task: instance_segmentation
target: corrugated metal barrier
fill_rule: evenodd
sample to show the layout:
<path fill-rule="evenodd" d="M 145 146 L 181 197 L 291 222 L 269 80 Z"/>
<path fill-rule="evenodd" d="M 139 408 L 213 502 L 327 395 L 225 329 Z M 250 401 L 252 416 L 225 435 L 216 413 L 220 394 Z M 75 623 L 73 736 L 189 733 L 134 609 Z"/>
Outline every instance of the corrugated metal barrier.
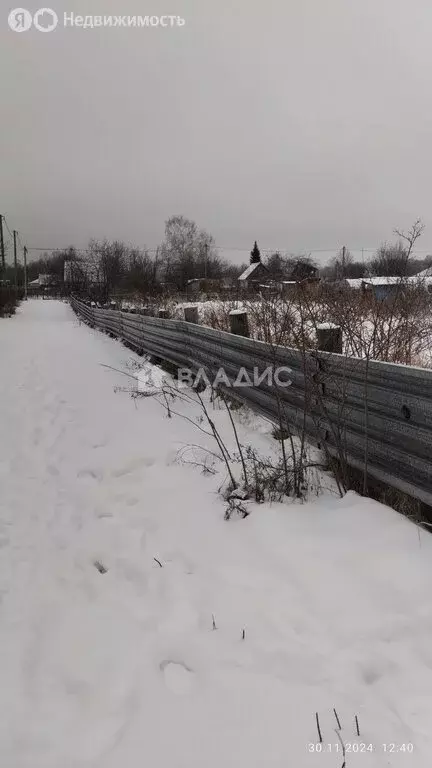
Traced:
<path fill-rule="evenodd" d="M 134 349 L 194 370 L 203 368 L 211 381 L 221 367 L 232 383 L 243 367 L 253 381 L 254 368 L 263 373 L 270 365 L 274 371 L 279 366 L 290 368 L 291 386 L 279 387 L 265 379 L 254 386 L 243 386 L 234 390 L 235 396 L 276 423 L 287 423 L 293 431 L 305 429 L 310 439 L 321 445 L 332 455 L 345 458 L 349 465 L 364 471 L 366 454 L 368 474 L 432 506 L 432 371 L 414 367 L 346 357 L 341 355 L 279 347 L 184 321 L 158 318 L 94 307 L 73 298 L 71 303 L 74 310 L 84 321 L 126 342 Z"/>

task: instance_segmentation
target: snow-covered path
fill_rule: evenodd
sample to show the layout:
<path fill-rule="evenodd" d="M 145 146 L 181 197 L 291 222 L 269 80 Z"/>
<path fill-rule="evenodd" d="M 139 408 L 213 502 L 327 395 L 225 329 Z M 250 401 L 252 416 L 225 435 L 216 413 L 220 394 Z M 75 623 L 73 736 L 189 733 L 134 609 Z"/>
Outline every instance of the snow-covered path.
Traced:
<path fill-rule="evenodd" d="M 181 444 L 198 442 L 193 424 L 167 416 L 153 398 L 137 401 L 113 389 L 126 383 L 112 368 L 122 369 L 133 355 L 119 343 L 78 323 L 69 306 L 58 302 L 29 301 L 10 320 L 0 320 L 0 765 L 9 768 L 125 768 L 150 765 L 159 768 L 295 768 L 343 765 L 332 707 L 338 710 L 344 742 L 372 744 L 375 750 L 347 754 L 347 766 L 429 766 L 432 758 L 432 538 L 392 511 L 349 493 L 343 501 L 327 495 L 312 503 L 256 507 L 248 519 L 225 523 L 217 488 L 222 478 L 202 476 L 196 468 L 179 465 L 174 459 Z M 311 753 L 309 745 L 317 740 L 314 712 L 319 711 L 326 753 Z M 413 751 L 384 752 L 383 743 L 413 744 Z M 358 713 L 362 738 L 355 736 L 354 715 Z M 108 571 L 101 575 L 95 565 L 99 561 Z M 212 631 L 212 613 L 218 628 Z"/>

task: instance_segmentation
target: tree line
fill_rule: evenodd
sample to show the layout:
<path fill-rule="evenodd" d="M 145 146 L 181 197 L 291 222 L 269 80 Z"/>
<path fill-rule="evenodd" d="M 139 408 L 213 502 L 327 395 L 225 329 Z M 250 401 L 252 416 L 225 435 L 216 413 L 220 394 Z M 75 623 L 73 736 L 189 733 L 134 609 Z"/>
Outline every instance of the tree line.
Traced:
<path fill-rule="evenodd" d="M 64 279 L 79 290 L 88 292 L 91 287 L 97 286 L 107 296 L 117 291 L 157 294 L 165 290 L 186 291 L 189 282 L 197 279 L 207 281 L 210 286 L 213 281 L 226 280 L 226 284 L 234 287 L 239 276 L 246 268 L 247 264 L 235 265 L 220 256 L 212 235 L 184 216 L 172 216 L 165 223 L 164 239 L 158 248 L 142 250 L 119 241 L 91 240 L 84 253 L 72 246 L 28 263 L 28 282 L 36 279 L 40 273 L 56 276 L 61 283 Z M 407 276 L 412 275 L 432 265 L 432 255 L 423 259 L 413 258 L 412 253 L 414 245 L 423 232 L 424 226 L 418 219 L 407 233 L 395 230 L 398 239 L 393 243 L 383 243 L 367 261 L 357 261 L 346 247 L 335 255 L 326 266 L 319 267 L 311 255 L 290 255 L 274 252 L 263 258 L 256 240 L 250 254 L 249 264 L 261 263 L 267 268 L 268 279 L 300 281 L 317 275 L 328 280 L 374 276 Z M 8 265 L 4 278 L 13 284 L 15 279 L 14 268 Z M 23 284 L 23 267 L 19 263 L 17 277 L 18 285 Z"/>

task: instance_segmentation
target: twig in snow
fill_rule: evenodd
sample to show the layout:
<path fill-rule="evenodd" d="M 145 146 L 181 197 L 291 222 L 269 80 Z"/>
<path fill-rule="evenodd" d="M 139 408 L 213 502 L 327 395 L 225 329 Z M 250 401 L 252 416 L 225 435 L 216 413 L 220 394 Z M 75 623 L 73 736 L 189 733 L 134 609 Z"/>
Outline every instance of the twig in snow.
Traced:
<path fill-rule="evenodd" d="M 340 721 L 336 710 L 335 708 L 333 709 L 336 720 L 337 721 L 338 729 L 341 730 L 341 726 Z"/>
<path fill-rule="evenodd" d="M 102 364 L 99 364 L 103 367 L 107 368 L 123 375 L 133 379 L 137 382 L 137 377 L 131 374 L 121 370 L 109 365 L 100 363 Z"/>
<path fill-rule="evenodd" d="M 359 726 L 358 719 L 357 715 L 355 716 L 355 720 L 356 726 L 357 736 L 360 736 Z"/>
<path fill-rule="evenodd" d="M 211 467 L 204 463 L 186 460 L 184 460 L 183 463 L 189 465 L 201 468 L 202 472 L 202 474 L 209 474 L 216 475 L 217 471 Z"/>
<path fill-rule="evenodd" d="M 216 453 L 205 447 L 198 444 L 188 443 L 181 443 L 182 447 L 178 451 L 178 456 L 184 451 L 188 450 L 192 448 L 196 448 L 206 453 L 215 458 L 219 461 L 222 461 L 222 458 L 220 454 Z"/>
<path fill-rule="evenodd" d="M 340 743 L 342 748 L 343 759 L 343 763 L 341 767 L 342 768 L 346 768 L 346 752 L 344 743 L 340 735 L 339 731 L 335 728 L 335 732 Z"/>
<path fill-rule="evenodd" d="M 215 616 L 216 615 L 212 614 L 212 626 L 213 630 L 216 630 L 217 628 L 215 620 Z"/>
<path fill-rule="evenodd" d="M 161 568 L 163 567 L 160 561 L 155 557 L 153 558 L 156 563 L 158 563 L 158 564 L 160 567 Z"/>
<path fill-rule="evenodd" d="M 201 469 L 204 474 L 217 474 L 217 470 L 215 470 L 213 466 L 211 466 L 207 463 L 208 459 L 207 455 L 204 461 L 194 460 L 190 460 L 183 458 L 187 451 L 192 450 L 192 448 L 202 448 L 199 446 L 190 445 L 186 445 L 177 451 L 177 456 L 178 460 L 185 464 L 186 464 L 202 468 Z M 221 457 L 214 453 L 205 449 L 200 449 L 211 457 L 215 456 L 218 461 L 221 461 Z M 192 452 L 193 456 L 195 454 Z"/>
<path fill-rule="evenodd" d="M 323 741 L 320 726 L 318 713 L 316 713 L 316 722 L 318 733 L 319 738 L 319 742 L 322 743 Z"/>

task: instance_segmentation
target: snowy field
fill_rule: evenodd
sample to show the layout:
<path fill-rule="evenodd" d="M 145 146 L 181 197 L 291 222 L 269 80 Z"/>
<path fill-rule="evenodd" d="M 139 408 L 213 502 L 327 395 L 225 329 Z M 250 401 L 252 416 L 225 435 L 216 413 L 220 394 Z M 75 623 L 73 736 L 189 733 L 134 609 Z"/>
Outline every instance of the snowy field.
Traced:
<path fill-rule="evenodd" d="M 0 320 L 0 398 L 1 420 L 0 475 L 0 768 L 310 768 L 341 768 L 343 760 L 339 737 L 346 745 L 346 766 L 432 766 L 432 537 L 391 510 L 350 493 L 342 501 L 329 491 L 308 502 L 253 506 L 247 519 L 223 521 L 224 503 L 217 491 L 224 473 L 207 476 L 177 460 L 178 450 L 189 444 L 213 445 L 192 423 L 168 414 L 153 398 L 135 399 L 115 388 L 129 386 L 129 379 L 112 369 L 130 370 L 135 356 L 117 342 L 79 323 L 68 304 L 29 300 L 12 319 Z M 240 438 L 262 447 L 272 441 L 264 424 L 243 419 Z M 319 713 L 324 746 L 318 752 L 315 713 Z M 333 707 L 343 727 L 338 737 Z M 191 406 L 187 415 L 193 422 L 199 414 Z M 360 738 L 355 734 L 354 715 L 358 715 Z"/>

